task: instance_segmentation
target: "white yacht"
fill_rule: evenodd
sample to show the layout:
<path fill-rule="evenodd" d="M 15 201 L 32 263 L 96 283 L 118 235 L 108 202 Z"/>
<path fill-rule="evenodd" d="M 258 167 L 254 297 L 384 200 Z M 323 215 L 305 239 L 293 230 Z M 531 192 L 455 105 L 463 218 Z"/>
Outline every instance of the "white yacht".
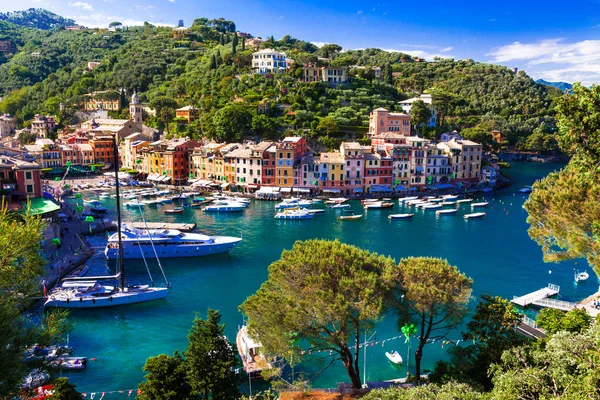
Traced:
<path fill-rule="evenodd" d="M 123 258 L 128 259 L 142 258 L 142 251 L 144 257 L 154 257 L 154 248 L 159 258 L 182 257 L 195 257 L 228 252 L 238 244 L 242 239 L 237 237 L 221 236 L 211 236 L 195 233 L 184 233 L 177 230 L 141 230 L 124 226 L 121 232 L 121 239 L 123 247 Z M 119 238 L 116 232 L 109 237 L 105 253 L 107 259 L 117 259 L 119 254 L 118 243 Z"/>
<path fill-rule="evenodd" d="M 247 208 L 245 204 L 239 202 L 235 202 L 227 200 L 218 200 L 209 205 L 204 208 L 204 212 L 240 212 Z"/>
<path fill-rule="evenodd" d="M 293 220 L 308 219 L 312 219 L 314 216 L 314 214 L 309 212 L 308 210 L 295 208 L 296 209 L 289 208 L 280 210 L 275 216 L 275 219 Z"/>
<path fill-rule="evenodd" d="M 295 198 L 289 198 L 291 199 L 286 199 L 279 203 L 274 207 L 277 209 L 283 209 L 299 207 L 309 207 L 312 205 L 312 201 Z"/>

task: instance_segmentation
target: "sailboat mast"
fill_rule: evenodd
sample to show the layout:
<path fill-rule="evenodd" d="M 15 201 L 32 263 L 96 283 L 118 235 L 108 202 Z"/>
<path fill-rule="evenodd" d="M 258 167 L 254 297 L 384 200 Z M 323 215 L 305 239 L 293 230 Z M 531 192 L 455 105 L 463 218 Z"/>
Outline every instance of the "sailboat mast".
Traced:
<path fill-rule="evenodd" d="M 116 197 L 117 219 L 117 226 L 118 242 L 119 252 L 118 263 L 120 275 L 120 279 L 119 282 L 121 291 L 123 291 L 125 286 L 125 273 L 124 266 L 123 251 L 121 231 L 121 203 L 119 185 L 119 176 L 118 178 L 119 168 L 118 145 L 115 134 L 113 137 L 113 145 L 114 149 L 113 156 L 113 162 L 115 170 Z"/>

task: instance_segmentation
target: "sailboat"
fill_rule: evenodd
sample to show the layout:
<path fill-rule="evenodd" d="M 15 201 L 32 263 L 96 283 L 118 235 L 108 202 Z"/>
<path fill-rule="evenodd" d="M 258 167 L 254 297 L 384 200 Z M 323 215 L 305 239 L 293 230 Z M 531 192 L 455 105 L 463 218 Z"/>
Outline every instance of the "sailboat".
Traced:
<path fill-rule="evenodd" d="M 43 306 L 48 307 L 71 308 L 94 308 L 111 307 L 157 300 L 165 298 L 169 292 L 167 287 L 152 287 L 148 285 L 126 285 L 124 260 L 123 255 L 122 235 L 118 235 L 119 256 L 118 261 L 119 272 L 113 276 L 88 277 L 78 278 L 66 278 L 62 286 L 51 293 Z M 117 223 L 118 232 L 121 232 L 121 214 L 118 175 L 118 152 L 114 151 L 114 157 L 116 188 Z M 110 286 L 100 282 L 118 279 L 118 286 Z M 114 148 L 117 149 L 116 138 L 113 137 Z"/>

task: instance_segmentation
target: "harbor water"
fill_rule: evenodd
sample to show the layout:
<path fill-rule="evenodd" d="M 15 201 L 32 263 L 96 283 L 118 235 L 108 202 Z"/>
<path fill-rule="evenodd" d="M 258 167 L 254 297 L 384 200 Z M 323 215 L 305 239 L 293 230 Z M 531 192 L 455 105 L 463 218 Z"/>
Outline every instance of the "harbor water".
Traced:
<path fill-rule="evenodd" d="M 243 242 L 228 254 L 198 258 L 162 259 L 161 263 L 172 288 L 166 300 L 118 308 L 71 311 L 74 328 L 70 335 L 70 343 L 77 355 L 95 358 L 84 371 L 65 373 L 84 393 L 125 390 L 124 394 L 110 394 L 106 398 L 124 397 L 144 379 L 142 368 L 147 357 L 186 349 L 189 330 L 196 313 L 204 317 L 208 308 L 218 309 L 222 314 L 227 336 L 234 341 L 237 328 L 243 321 L 237 307 L 259 288 L 268 275 L 267 267 L 297 240 L 316 238 L 335 239 L 398 259 L 409 256 L 431 256 L 445 258 L 474 280 L 473 308 L 481 294 L 488 293 L 509 298 L 539 289 L 550 283 L 559 285 L 562 300 L 578 301 L 595 292 L 598 287 L 595 276 L 584 260 L 551 264 L 543 263 L 541 249 L 527 235 L 526 211 L 521 207 L 528 196 L 517 192 L 520 187 L 531 184 L 561 165 L 515 163 L 507 172 L 513 177 L 514 186 L 498 192 L 477 195 L 475 199 L 489 202 L 484 219 L 464 220 L 463 215 L 472 211 L 469 204 L 461 204 L 459 214 L 437 217 L 434 211 L 403 208 L 396 200 L 393 208 L 365 212 L 357 200 L 349 203 L 356 213 L 366 214 L 359 221 L 340 221 L 336 218 L 344 211 L 328 209 L 311 220 L 289 221 L 275 220 L 275 203 L 254 201 L 243 213 L 221 214 L 204 213 L 200 208 L 186 207 L 182 214 L 163 214 L 164 206 L 146 206 L 144 214 L 148 221 L 197 223 L 199 232 L 243 237 Z M 396 350 L 406 359 L 407 345 L 399 333 L 394 316 L 388 316 L 377 325 L 373 341 L 367 348 L 367 379 L 371 381 L 406 377 L 406 366 L 394 367 L 385 356 L 385 351 Z M 113 265 L 104 259 L 105 235 L 89 238 L 97 253 L 88 263 L 91 267 L 90 276 L 112 272 Z M 313 387 L 334 387 L 336 383 L 348 380 L 341 363 L 336 363 L 313 382 Z M 142 260 L 126 260 L 128 283 L 149 283 L 149 278 Z M 431 368 L 436 360 L 445 357 L 448 342 L 437 342 L 427 345 L 424 351 L 424 368 Z M 329 362 L 329 354 L 317 354 L 313 359 L 298 366 L 296 371 L 317 371 Z M 592 275 L 588 282 L 576 286 L 573 279 L 573 269 L 588 270 Z M 148 259 L 156 285 L 164 283 L 155 259 Z M 415 212 L 413 220 L 388 220 L 389 213 Z M 124 208 L 124 221 L 140 221 L 140 211 Z M 101 200 L 108 209 L 114 210 L 115 199 Z M 457 330 L 447 337 L 455 341 L 461 338 Z"/>

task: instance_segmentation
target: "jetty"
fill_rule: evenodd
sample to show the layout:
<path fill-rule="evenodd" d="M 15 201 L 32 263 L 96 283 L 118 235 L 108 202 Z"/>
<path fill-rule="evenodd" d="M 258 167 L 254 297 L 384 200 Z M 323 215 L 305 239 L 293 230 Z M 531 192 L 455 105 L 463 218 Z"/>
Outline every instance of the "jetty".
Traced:
<path fill-rule="evenodd" d="M 146 222 L 148 223 L 140 222 L 133 222 L 128 224 L 138 229 L 169 229 L 182 231 L 187 232 L 194 230 L 196 227 L 196 223 L 174 223 L 152 222 Z"/>
<path fill-rule="evenodd" d="M 524 315 L 522 319 L 517 325 L 517 330 L 524 335 L 534 339 L 547 337 L 546 332 L 542 329 L 538 327 L 536 321 Z"/>
<path fill-rule="evenodd" d="M 534 304 L 534 305 L 544 299 L 548 299 L 548 298 L 558 294 L 560 290 L 560 286 L 553 284 L 548 284 L 548 286 L 546 287 L 519 297 L 516 296 L 511 300 L 513 303 L 523 307 Z"/>

